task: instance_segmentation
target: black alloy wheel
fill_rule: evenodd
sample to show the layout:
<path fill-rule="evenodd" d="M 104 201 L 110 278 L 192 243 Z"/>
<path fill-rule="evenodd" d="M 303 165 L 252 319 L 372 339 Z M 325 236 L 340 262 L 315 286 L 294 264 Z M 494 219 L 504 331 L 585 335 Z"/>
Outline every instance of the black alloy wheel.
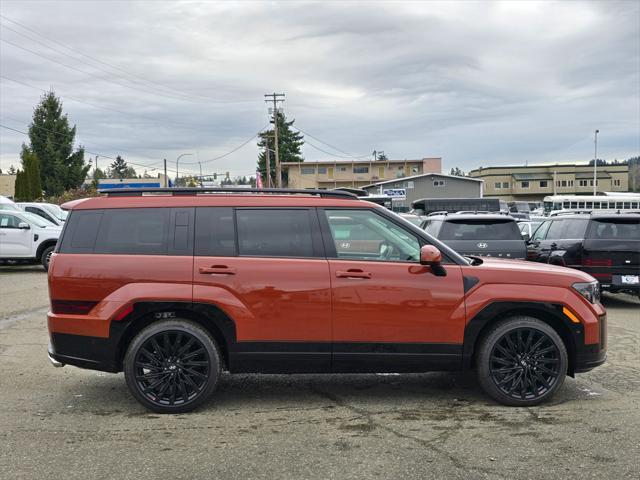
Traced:
<path fill-rule="evenodd" d="M 192 410 L 208 398 L 215 388 L 220 374 L 220 365 L 218 349 L 210 335 L 196 324 L 188 321 L 167 321 L 152 325 L 141 332 L 132 342 L 125 358 L 125 374 L 128 386 L 134 396 L 144 405 L 151 410 L 162 413 L 179 413 Z"/>
<path fill-rule="evenodd" d="M 478 379 L 485 391 L 498 402 L 513 406 L 529 406 L 538 404 L 550 398 L 564 382 L 568 367 L 568 357 L 566 347 L 557 332 L 549 325 L 533 317 L 518 316 L 500 322 L 488 332 L 479 345 L 476 364 L 478 372 Z"/>
<path fill-rule="evenodd" d="M 520 328 L 506 333 L 494 344 L 490 359 L 490 366 L 491 376 L 497 387 L 505 394 L 515 399 L 526 400 L 536 399 L 549 391 L 558 379 L 559 375 L 560 355 L 558 346 L 544 333 L 534 328 Z"/>

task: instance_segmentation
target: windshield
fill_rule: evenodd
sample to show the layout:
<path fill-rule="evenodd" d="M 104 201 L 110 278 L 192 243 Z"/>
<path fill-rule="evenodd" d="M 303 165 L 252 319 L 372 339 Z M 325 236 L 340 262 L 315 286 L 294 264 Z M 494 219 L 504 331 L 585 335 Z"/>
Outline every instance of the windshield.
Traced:
<path fill-rule="evenodd" d="M 54 204 L 41 204 L 42 208 L 43 208 L 49 212 L 58 219 L 62 221 L 65 221 L 67 217 L 68 213 L 59 206 Z"/>
<path fill-rule="evenodd" d="M 468 240 L 472 241 L 481 240 L 521 240 L 522 236 L 515 221 L 496 220 L 484 219 L 478 220 L 471 219 L 467 220 L 456 220 L 446 221 L 443 226 L 439 238 L 444 241 L 449 240 Z"/>
<path fill-rule="evenodd" d="M 0 210 L 16 211 L 20 212 L 22 211 L 16 204 L 8 202 L 0 202 Z"/>
<path fill-rule="evenodd" d="M 53 223 L 36 214 L 21 211 L 20 216 L 24 219 L 30 224 L 42 228 L 46 227 L 55 226 Z"/>

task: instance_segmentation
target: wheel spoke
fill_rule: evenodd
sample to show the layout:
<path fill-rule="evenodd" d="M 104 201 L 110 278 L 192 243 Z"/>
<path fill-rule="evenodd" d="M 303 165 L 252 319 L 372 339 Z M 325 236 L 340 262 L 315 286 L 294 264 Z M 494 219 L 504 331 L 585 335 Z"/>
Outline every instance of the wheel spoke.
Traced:
<path fill-rule="evenodd" d="M 504 359 L 504 358 L 497 357 L 494 355 L 493 354 L 490 358 L 492 362 L 496 362 L 501 364 L 502 365 L 509 365 L 509 366 L 513 365 L 513 361 L 509 361 Z"/>
<path fill-rule="evenodd" d="M 515 361 L 515 355 L 514 355 L 499 344 L 496 344 L 495 347 L 497 349 L 510 360 Z"/>
<path fill-rule="evenodd" d="M 184 361 L 197 356 L 205 352 L 204 348 L 200 348 L 196 350 L 180 357 L 182 361 Z"/>

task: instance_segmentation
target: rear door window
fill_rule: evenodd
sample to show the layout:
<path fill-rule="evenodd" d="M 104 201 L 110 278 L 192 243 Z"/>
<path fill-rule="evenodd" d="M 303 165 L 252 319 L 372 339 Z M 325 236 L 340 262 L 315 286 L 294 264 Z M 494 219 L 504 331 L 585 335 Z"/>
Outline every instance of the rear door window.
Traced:
<path fill-rule="evenodd" d="M 450 240 L 522 240 L 521 234 L 515 221 L 507 219 L 463 219 L 458 220 L 448 220 L 444 222 L 438 238 L 445 241 Z"/>
<path fill-rule="evenodd" d="M 548 240 L 567 239 L 574 239 L 583 238 L 585 233 L 588 222 L 588 219 L 562 219 L 553 221 L 549 229 L 546 237 Z"/>
<path fill-rule="evenodd" d="M 200 256 L 233 256 L 237 255 L 236 249 L 235 234 L 234 215 L 233 208 L 229 207 L 198 207 L 196 211 L 195 250 L 195 255 Z"/>
<path fill-rule="evenodd" d="M 306 209 L 236 209 L 236 216 L 238 239 L 238 255 L 277 257 L 314 257 L 314 245 L 312 234 L 310 210 Z"/>

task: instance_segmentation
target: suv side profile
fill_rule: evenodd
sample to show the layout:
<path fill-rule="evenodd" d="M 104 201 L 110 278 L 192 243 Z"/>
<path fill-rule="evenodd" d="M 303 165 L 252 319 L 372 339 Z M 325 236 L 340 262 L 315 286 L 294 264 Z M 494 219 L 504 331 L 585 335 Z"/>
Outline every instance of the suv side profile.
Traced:
<path fill-rule="evenodd" d="M 606 313 L 599 301 L 597 282 L 584 272 L 526 262 L 463 257 L 433 237 L 384 208 L 343 192 L 298 190 L 156 189 L 113 192 L 106 196 L 70 202 L 64 206 L 71 211 L 49 270 L 50 311 L 47 316 L 50 335 L 49 358 L 55 366 L 71 365 L 110 372 L 124 371 L 130 393 L 148 409 L 164 413 L 189 411 L 206 401 L 215 389 L 223 370 L 233 373 L 277 373 L 418 372 L 475 369 L 482 388 L 499 403 L 518 406 L 534 405 L 549 399 L 568 375 L 588 371 L 606 361 Z"/>
<path fill-rule="evenodd" d="M 534 261 L 570 267 L 585 271 L 598 280 L 602 289 L 613 293 L 624 292 L 640 296 L 640 213 L 600 213 L 594 214 L 582 213 L 580 214 L 564 214 L 551 217 L 540 225 L 534 233 L 528 245 L 527 259 Z"/>

